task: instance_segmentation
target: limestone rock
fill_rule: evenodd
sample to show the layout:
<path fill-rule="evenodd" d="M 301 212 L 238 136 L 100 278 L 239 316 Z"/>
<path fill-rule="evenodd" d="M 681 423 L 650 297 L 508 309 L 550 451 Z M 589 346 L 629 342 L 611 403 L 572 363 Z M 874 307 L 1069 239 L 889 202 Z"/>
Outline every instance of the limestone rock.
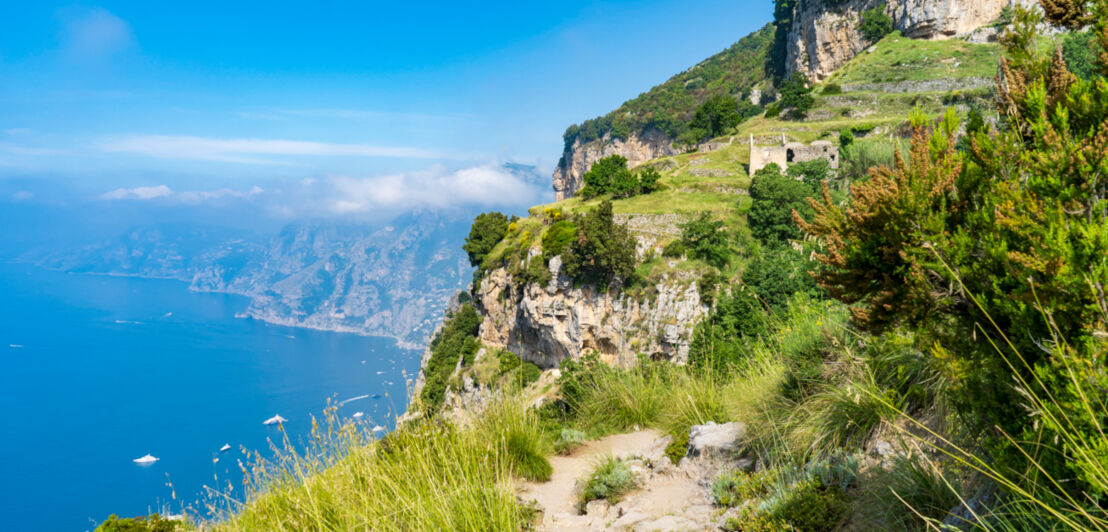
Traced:
<path fill-rule="evenodd" d="M 739 450 L 741 440 L 745 433 L 746 428 L 742 423 L 736 422 L 717 424 L 712 421 L 704 425 L 691 426 L 688 447 L 690 456 L 704 456 L 727 457 Z"/>
<path fill-rule="evenodd" d="M 553 176 L 553 186 L 558 201 L 574 196 L 584 185 L 583 176 L 597 160 L 613 155 L 621 155 L 627 159 L 630 168 L 659 157 L 679 154 L 666 134 L 658 131 L 651 131 L 644 134 L 633 133 L 626 139 L 613 138 L 609 135 L 583 144 L 579 139 L 566 149 Z"/>
<path fill-rule="evenodd" d="M 893 20 L 895 29 L 899 30 L 907 37 L 921 39 L 944 39 L 967 36 L 995 21 L 1003 9 L 1013 3 L 1028 6 L 1038 5 L 1035 0 L 848 0 L 844 2 L 836 0 L 811 0 L 801 3 L 794 14 L 788 37 L 786 66 L 789 73 L 798 72 L 814 82 L 824 79 L 845 63 L 872 44 L 861 35 L 858 29 L 862 12 L 884 3 L 888 14 Z"/>

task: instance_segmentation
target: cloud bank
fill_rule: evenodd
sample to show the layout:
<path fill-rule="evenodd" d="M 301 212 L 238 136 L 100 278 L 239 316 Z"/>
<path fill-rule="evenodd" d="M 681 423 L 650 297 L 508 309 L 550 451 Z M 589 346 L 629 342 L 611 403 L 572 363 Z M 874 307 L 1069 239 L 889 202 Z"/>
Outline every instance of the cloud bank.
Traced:
<path fill-rule="evenodd" d="M 175 200 L 183 203 L 196 204 L 208 201 L 229 198 L 246 198 L 259 195 L 264 192 L 261 187 L 255 186 L 245 191 L 238 191 L 225 188 L 211 191 L 183 191 L 179 192 L 172 190 L 168 185 L 159 185 L 129 188 L 121 188 L 99 195 L 100 200 L 152 200 L 161 198 Z"/>
<path fill-rule="evenodd" d="M 226 139 L 185 136 L 130 136 L 109 140 L 99 144 L 99 149 L 109 152 L 141 155 L 158 158 L 254 164 L 282 164 L 280 160 L 264 159 L 257 156 L 332 156 L 383 157 L 425 159 L 447 159 L 456 158 L 446 154 L 417 148 L 380 146 L 361 144 L 345 144 L 287 140 L 257 139 Z"/>

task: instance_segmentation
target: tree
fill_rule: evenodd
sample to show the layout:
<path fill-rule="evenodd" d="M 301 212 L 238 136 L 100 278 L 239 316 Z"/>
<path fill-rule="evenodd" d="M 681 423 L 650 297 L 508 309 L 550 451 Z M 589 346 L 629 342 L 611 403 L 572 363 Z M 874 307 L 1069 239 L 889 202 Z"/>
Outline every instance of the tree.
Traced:
<path fill-rule="evenodd" d="M 847 149 L 854 143 L 855 137 L 852 128 L 843 128 L 840 133 L 839 138 L 840 149 L 843 150 Z"/>
<path fill-rule="evenodd" d="M 886 9 L 886 4 L 880 4 L 873 8 L 863 11 L 858 29 L 864 38 L 871 42 L 877 42 L 893 31 L 893 20 L 885 13 Z"/>
<path fill-rule="evenodd" d="M 815 296 L 819 294 L 819 290 L 814 280 L 808 273 L 812 266 L 801 253 L 787 246 L 765 249 L 748 264 L 742 275 L 742 283 L 752 289 L 766 306 L 776 311 L 785 311 L 788 307 L 789 299 L 796 294 Z"/>
<path fill-rule="evenodd" d="M 648 167 L 639 172 L 639 186 L 641 193 L 646 194 L 651 193 L 658 190 L 661 176 L 657 169 L 652 167 Z"/>
<path fill-rule="evenodd" d="M 811 89 L 802 75 L 798 73 L 795 73 L 783 82 L 779 90 L 779 99 L 776 105 L 781 110 L 788 110 L 788 118 L 796 120 L 805 117 L 807 112 L 814 104 L 814 99 L 811 95 Z"/>
<path fill-rule="evenodd" d="M 581 191 L 582 197 L 589 198 L 606 194 L 612 194 L 618 197 L 625 197 L 633 195 L 637 186 L 637 182 L 627 167 L 627 158 L 617 154 L 597 160 L 592 166 L 582 177 L 586 185 Z"/>
<path fill-rule="evenodd" d="M 690 346 L 688 362 L 691 367 L 703 371 L 709 371 L 716 375 L 723 375 L 740 362 L 747 352 L 749 344 L 746 340 L 764 333 L 766 329 L 765 312 L 761 304 L 747 291 L 734 289 L 719 297 L 716 305 L 705 319 L 698 323 L 695 328 Z"/>
<path fill-rule="evenodd" d="M 1096 38 L 1090 31 L 1081 31 L 1068 34 L 1064 37 L 1062 47 L 1064 60 L 1069 70 L 1082 79 L 1089 80 L 1098 73 L 1097 61 Z"/>
<path fill-rule="evenodd" d="M 481 213 L 476 217 L 463 247 L 467 254 L 472 266 L 481 267 L 485 259 L 497 244 L 501 241 L 508 231 L 509 220 L 504 214 L 497 212 Z"/>
<path fill-rule="evenodd" d="M 689 256 L 700 259 L 717 268 L 723 268 L 730 260 L 732 253 L 729 234 L 726 230 L 722 221 L 712 220 L 711 212 L 702 212 L 697 218 L 681 225 L 683 248 Z"/>
<path fill-rule="evenodd" d="M 690 127 L 698 136 L 700 140 L 716 137 L 721 135 L 738 124 L 742 119 L 739 110 L 737 101 L 730 95 L 720 94 L 708 98 L 695 112 Z"/>
<path fill-rule="evenodd" d="M 796 210 L 805 213 L 811 212 L 807 201 L 813 191 L 804 183 L 782 174 L 779 166 L 771 163 L 755 173 L 750 190 L 752 204 L 748 217 L 750 229 L 754 237 L 767 245 L 775 245 L 799 238 L 804 234 L 794 222 L 792 212 Z"/>
<path fill-rule="evenodd" d="M 596 208 L 573 220 L 577 226 L 576 239 L 572 242 L 563 257 L 565 271 L 571 277 L 581 283 L 606 286 L 617 280 L 621 282 L 629 277 L 634 271 L 636 242 L 627 229 L 614 221 L 611 201 L 604 201 Z"/>

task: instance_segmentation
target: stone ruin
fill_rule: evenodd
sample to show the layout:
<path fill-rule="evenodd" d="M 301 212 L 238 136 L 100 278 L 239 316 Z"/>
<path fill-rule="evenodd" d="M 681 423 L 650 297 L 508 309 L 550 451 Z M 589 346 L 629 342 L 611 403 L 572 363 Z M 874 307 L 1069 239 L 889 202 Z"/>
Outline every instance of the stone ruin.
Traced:
<path fill-rule="evenodd" d="M 750 155 L 749 174 L 752 178 L 756 172 L 771 163 L 775 163 L 784 170 L 792 163 L 813 161 L 819 159 L 827 160 L 833 169 L 839 169 L 839 150 L 831 141 L 822 140 L 806 144 L 798 142 L 788 142 L 782 133 L 780 145 L 770 146 L 756 146 L 753 135 L 750 136 Z"/>

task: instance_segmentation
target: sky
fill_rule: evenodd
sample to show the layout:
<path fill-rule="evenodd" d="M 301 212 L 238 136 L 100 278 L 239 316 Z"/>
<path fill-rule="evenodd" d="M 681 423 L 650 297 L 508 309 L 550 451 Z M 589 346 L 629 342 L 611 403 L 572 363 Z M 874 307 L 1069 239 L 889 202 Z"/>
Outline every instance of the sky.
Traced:
<path fill-rule="evenodd" d="M 570 1 L 531 3 L 389 2 L 196 2 L 174 4 L 148 1 L 95 3 L 7 2 L 0 17 L 0 192 L 12 203 L 44 202 L 42 182 L 51 181 L 91 202 L 169 202 L 178 205 L 259 203 L 270 217 L 339 216 L 463 203 L 477 207 L 537 203 L 551 199 L 549 176 L 562 150 L 561 134 L 568 125 L 599 115 L 730 45 L 770 21 L 772 1 Z M 533 172 L 506 169 L 505 162 L 536 166 Z"/>

